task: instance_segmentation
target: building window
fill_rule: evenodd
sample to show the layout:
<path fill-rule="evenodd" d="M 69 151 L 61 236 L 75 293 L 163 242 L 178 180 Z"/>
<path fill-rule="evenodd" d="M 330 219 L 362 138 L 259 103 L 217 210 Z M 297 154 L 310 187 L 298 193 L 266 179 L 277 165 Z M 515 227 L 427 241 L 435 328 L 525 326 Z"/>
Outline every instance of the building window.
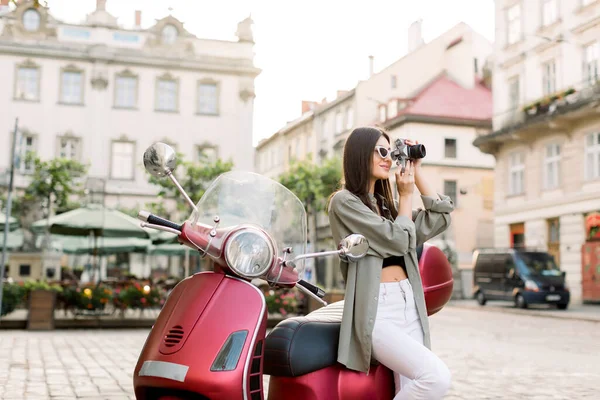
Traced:
<path fill-rule="evenodd" d="M 458 205 L 457 200 L 457 181 L 455 180 L 444 180 L 444 193 L 445 195 L 450 197 L 454 203 L 455 207 Z"/>
<path fill-rule="evenodd" d="M 478 59 L 476 58 L 473 59 L 474 63 L 474 71 L 476 75 L 479 72 Z"/>
<path fill-rule="evenodd" d="M 117 141 L 113 141 L 111 151 L 111 179 L 130 180 L 134 180 L 134 155 L 135 145 L 133 142 Z"/>
<path fill-rule="evenodd" d="M 387 106 L 385 105 L 380 105 L 379 108 L 379 121 L 381 122 L 385 122 L 387 119 Z"/>
<path fill-rule="evenodd" d="M 168 78 L 159 78 L 157 82 L 157 88 L 156 111 L 162 111 L 173 112 L 177 111 L 178 106 L 177 102 L 178 98 L 178 83 L 176 80 Z"/>
<path fill-rule="evenodd" d="M 61 91 L 60 102 L 64 104 L 83 104 L 83 74 L 81 71 L 71 70 L 63 70 L 61 74 Z"/>
<path fill-rule="evenodd" d="M 554 93 L 556 90 L 556 65 L 555 60 L 552 60 L 542 64 L 543 76 L 543 95 L 547 96 Z"/>
<path fill-rule="evenodd" d="M 161 37 L 161 39 L 163 44 L 168 45 L 172 44 L 176 41 L 178 36 L 178 32 L 177 28 L 173 25 L 171 24 L 166 24 L 162 30 Z"/>
<path fill-rule="evenodd" d="M 343 115 L 341 111 L 337 111 L 335 117 L 335 133 L 338 134 L 342 132 L 343 132 L 344 128 L 343 119 Z"/>
<path fill-rule="evenodd" d="M 510 78 L 508 82 L 509 92 L 509 105 L 510 109 L 515 109 L 519 106 L 520 100 L 520 81 L 519 76 L 515 76 Z"/>
<path fill-rule="evenodd" d="M 353 108 L 349 107 L 348 106 L 346 113 L 346 130 L 351 130 L 354 124 L 354 113 Z"/>
<path fill-rule="evenodd" d="M 559 184 L 560 174 L 560 144 L 548 144 L 546 146 L 544 162 L 544 189 L 553 189 L 557 188 Z"/>
<path fill-rule="evenodd" d="M 391 78 L 391 87 L 392 89 L 396 89 L 397 85 L 397 77 L 394 75 L 392 75 Z"/>
<path fill-rule="evenodd" d="M 32 275 L 31 274 L 31 266 L 29 265 L 20 265 L 19 268 L 19 276 L 23 277 Z"/>
<path fill-rule="evenodd" d="M 128 75 L 123 74 L 116 77 L 115 84 L 115 107 L 122 108 L 135 108 L 137 105 L 137 95 L 138 81 L 137 77 L 127 74 Z"/>
<path fill-rule="evenodd" d="M 559 218 L 547 219 L 548 235 L 547 245 L 548 249 L 548 253 L 554 257 L 556 262 L 560 264 L 560 225 Z"/>
<path fill-rule="evenodd" d="M 509 195 L 519 195 L 524 193 L 524 171 L 525 167 L 524 162 L 524 153 L 521 152 L 511 153 L 509 159 Z"/>
<path fill-rule="evenodd" d="M 15 98 L 20 100 L 37 101 L 39 100 L 39 68 L 34 66 L 22 66 L 17 68 L 17 77 Z"/>
<path fill-rule="evenodd" d="M 600 132 L 587 135 L 586 140 L 585 152 L 586 154 L 585 175 L 587 180 L 597 179 L 600 178 Z"/>
<path fill-rule="evenodd" d="M 521 10 L 521 4 L 515 4 L 515 5 L 507 9 L 508 45 L 513 44 L 521 40 L 522 36 Z"/>
<path fill-rule="evenodd" d="M 81 142 L 80 138 L 73 137 L 67 136 L 58 136 L 58 157 L 71 160 L 80 160 L 80 148 Z"/>
<path fill-rule="evenodd" d="M 457 158 L 457 143 L 456 139 L 450 138 L 445 138 L 444 141 L 444 150 L 445 158 Z"/>
<path fill-rule="evenodd" d="M 39 12 L 32 8 L 30 8 L 24 12 L 22 18 L 23 26 L 26 31 L 33 32 L 38 31 L 40 27 L 41 19 Z"/>
<path fill-rule="evenodd" d="M 203 82 L 198 84 L 198 113 L 208 115 L 217 115 L 219 111 L 219 106 L 218 108 L 219 101 L 218 84 L 216 83 Z"/>
<path fill-rule="evenodd" d="M 542 0 L 542 25 L 547 26 L 552 24 L 557 21 L 558 17 L 558 0 Z"/>
<path fill-rule="evenodd" d="M 23 134 L 20 139 L 20 142 L 17 143 L 16 156 L 16 165 L 20 173 L 24 174 L 28 174 L 33 173 L 34 169 L 33 161 L 28 159 L 28 155 L 31 154 L 36 153 L 36 144 L 37 140 L 35 136 L 30 134 Z"/>
<path fill-rule="evenodd" d="M 583 63 L 584 67 L 584 79 L 588 81 L 590 84 L 594 84 L 599 78 L 600 42 L 597 41 L 584 47 Z"/>
<path fill-rule="evenodd" d="M 204 145 L 200 146 L 196 146 L 196 161 L 200 163 L 215 163 L 218 159 L 218 150 L 216 146 Z"/>

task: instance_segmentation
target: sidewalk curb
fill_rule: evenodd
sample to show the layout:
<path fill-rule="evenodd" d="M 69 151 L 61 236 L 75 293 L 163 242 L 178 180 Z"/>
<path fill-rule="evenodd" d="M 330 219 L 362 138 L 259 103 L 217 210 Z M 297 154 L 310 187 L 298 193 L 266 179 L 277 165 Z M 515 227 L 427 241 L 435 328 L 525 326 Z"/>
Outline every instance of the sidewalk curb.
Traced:
<path fill-rule="evenodd" d="M 541 317 L 567 320 L 576 320 L 596 323 L 600 323 L 600 311 L 597 316 L 588 316 L 577 314 L 579 315 L 568 314 L 569 310 L 563 311 L 566 313 L 560 316 L 554 312 L 543 311 L 532 309 L 525 309 L 525 310 L 513 308 L 505 307 L 491 306 L 487 305 L 483 306 L 468 304 L 464 304 L 449 302 L 444 308 L 452 308 L 469 310 L 480 311 L 487 311 L 528 316 Z"/>

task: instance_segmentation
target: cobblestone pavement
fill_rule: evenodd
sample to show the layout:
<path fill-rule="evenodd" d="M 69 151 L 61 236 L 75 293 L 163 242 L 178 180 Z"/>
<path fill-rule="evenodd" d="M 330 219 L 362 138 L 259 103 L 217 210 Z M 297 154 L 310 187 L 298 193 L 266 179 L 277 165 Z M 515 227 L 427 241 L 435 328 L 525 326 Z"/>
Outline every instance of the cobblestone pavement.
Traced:
<path fill-rule="evenodd" d="M 600 323 L 506 314 L 481 310 L 468 310 L 448 307 L 431 319 L 434 351 L 447 363 L 453 374 L 453 383 L 447 399 L 596 399 L 600 388 Z M 9 400 L 30 399 L 133 399 L 132 371 L 147 334 L 146 330 L 23 332 L 25 331 L 0 331 L 0 398 Z"/>

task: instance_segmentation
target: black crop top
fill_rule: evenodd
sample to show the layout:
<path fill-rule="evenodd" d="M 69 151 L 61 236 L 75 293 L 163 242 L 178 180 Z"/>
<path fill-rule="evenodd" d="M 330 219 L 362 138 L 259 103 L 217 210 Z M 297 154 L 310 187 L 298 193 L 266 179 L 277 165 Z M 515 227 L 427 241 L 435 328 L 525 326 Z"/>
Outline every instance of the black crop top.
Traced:
<path fill-rule="evenodd" d="M 404 270 L 406 270 L 405 259 L 404 261 L 404 256 L 394 256 L 383 259 L 383 263 L 382 268 L 384 268 L 390 266 L 397 265 L 401 266 Z"/>

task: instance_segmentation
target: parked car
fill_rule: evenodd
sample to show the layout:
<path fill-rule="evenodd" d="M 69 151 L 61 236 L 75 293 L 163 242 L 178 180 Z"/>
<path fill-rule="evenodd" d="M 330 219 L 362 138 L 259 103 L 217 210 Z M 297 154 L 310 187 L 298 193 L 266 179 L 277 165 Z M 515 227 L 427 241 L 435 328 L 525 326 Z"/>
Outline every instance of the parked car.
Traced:
<path fill-rule="evenodd" d="M 559 269 L 552 255 L 544 251 L 522 248 L 511 248 L 509 249 L 477 249 L 473 255 L 473 295 L 481 306 L 485 305 L 488 300 L 503 300 L 514 301 L 516 306 L 520 308 L 526 308 L 530 304 L 551 304 L 556 305 L 558 309 L 566 310 L 570 301 L 570 293 L 566 283 L 566 272 Z"/>

